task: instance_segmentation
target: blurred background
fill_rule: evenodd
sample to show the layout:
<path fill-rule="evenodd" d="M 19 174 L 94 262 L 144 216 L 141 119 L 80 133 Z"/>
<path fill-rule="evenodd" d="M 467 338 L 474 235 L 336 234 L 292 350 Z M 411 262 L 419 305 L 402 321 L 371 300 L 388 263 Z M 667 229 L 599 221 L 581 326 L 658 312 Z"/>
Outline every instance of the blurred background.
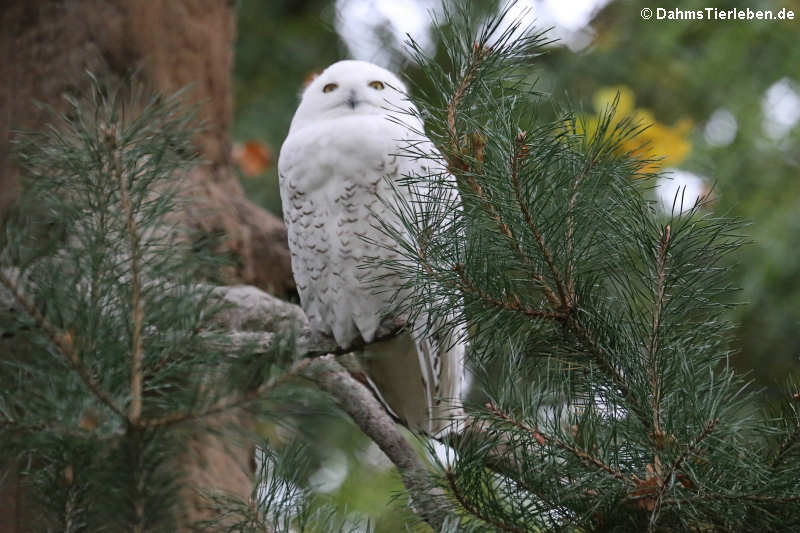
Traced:
<path fill-rule="evenodd" d="M 730 315 L 736 325 L 730 337 L 731 361 L 740 371 L 749 373 L 766 400 L 778 398 L 788 377 L 800 375 L 800 45 L 800 2 L 728 2 L 715 6 L 720 9 L 794 10 L 794 21 L 657 20 L 654 6 L 644 2 L 597 0 L 519 0 L 511 14 L 526 18 L 541 29 L 552 28 L 550 38 L 558 39 L 530 71 L 544 97 L 541 102 L 544 114 L 555 102 L 569 103 L 589 120 L 619 93 L 619 110 L 653 124 L 644 134 L 664 173 L 655 194 L 668 212 L 679 187 L 688 204 L 700 195 L 711 194 L 710 209 L 749 221 L 745 231 L 751 241 L 729 266 L 731 283 L 741 288 L 738 307 Z M 305 79 L 337 60 L 347 58 L 369 60 L 412 78 L 418 76 L 402 47 L 408 33 L 433 55 L 438 51 L 430 15 L 441 8 L 438 0 L 239 0 L 235 79 L 235 157 L 249 198 L 280 215 L 276 161 Z M 316 427 L 320 468 L 310 481 L 319 492 L 376 521 L 377 531 L 402 531 L 403 505 L 385 506 L 400 485 L 381 453 L 347 425 L 321 417 Z M 695 11 L 709 6 L 700 2 L 684 2 L 669 7 Z M 500 2 L 474 2 L 487 13 L 497 10 Z M 640 11 L 647 6 L 654 10 L 654 18 L 644 21 Z"/>

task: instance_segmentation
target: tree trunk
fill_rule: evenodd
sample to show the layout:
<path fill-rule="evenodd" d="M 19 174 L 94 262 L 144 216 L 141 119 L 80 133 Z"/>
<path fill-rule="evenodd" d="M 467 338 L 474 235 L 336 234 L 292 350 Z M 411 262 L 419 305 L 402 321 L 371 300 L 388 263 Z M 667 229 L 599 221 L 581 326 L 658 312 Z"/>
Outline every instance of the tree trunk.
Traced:
<path fill-rule="evenodd" d="M 65 108 L 64 94 L 80 95 L 88 86 L 87 70 L 101 79 L 135 80 L 166 95 L 191 84 L 190 99 L 195 103 L 205 129 L 196 135 L 196 145 L 204 163 L 189 174 L 196 208 L 178 215 L 189 227 L 224 235 L 223 247 L 238 259 L 231 281 L 256 285 L 274 294 L 284 295 L 293 285 L 284 227 L 280 220 L 247 200 L 231 166 L 232 75 L 235 28 L 234 2 L 228 0 L 5 0 L 0 15 L 0 188 L 0 222 L 19 191 L 19 175 L 9 154 L 12 131 L 41 129 L 49 114 L 33 104 L 38 100 L 60 111 Z M 186 478 L 207 488 L 220 488 L 246 497 L 251 489 L 247 471 L 251 464 L 250 448 L 228 444 L 206 434 L 193 434 L 185 449 Z M 0 533 L 26 531 L 28 511 L 14 467 L 0 474 Z M 182 498 L 187 521 L 202 517 L 202 511 L 191 490 Z"/>

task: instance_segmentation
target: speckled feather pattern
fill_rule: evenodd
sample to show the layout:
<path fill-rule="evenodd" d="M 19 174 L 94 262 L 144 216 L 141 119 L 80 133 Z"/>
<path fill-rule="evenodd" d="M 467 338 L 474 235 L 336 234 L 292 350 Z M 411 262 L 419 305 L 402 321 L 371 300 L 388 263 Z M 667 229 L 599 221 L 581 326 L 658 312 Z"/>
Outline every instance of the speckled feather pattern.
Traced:
<path fill-rule="evenodd" d="M 332 65 L 307 87 L 279 156 L 280 191 L 295 279 L 304 311 L 314 329 L 333 336 L 339 345 L 346 346 L 359 338 L 371 343 L 379 333 L 382 325 L 397 318 L 398 304 L 404 298 L 398 281 L 369 259 L 397 259 L 393 241 L 377 228 L 379 219 L 400 228 L 396 215 L 379 198 L 390 199 L 395 194 L 387 180 L 398 180 L 407 175 L 427 175 L 426 161 L 397 155 L 409 141 L 429 143 L 428 139 L 417 139 L 409 128 L 389 119 L 390 109 L 411 106 L 402 95 L 402 84 L 393 74 L 367 62 L 344 61 Z M 368 346 L 366 368 L 386 407 L 414 428 L 435 434 L 445 425 L 440 421 L 458 407 L 451 401 L 459 396 L 462 381 L 464 346 L 459 343 L 441 342 L 404 334 L 397 339 Z M 369 82 L 382 81 L 383 90 L 372 89 Z M 402 186 L 395 189 L 410 196 L 411 192 Z M 375 279 L 379 277 L 381 286 L 377 289 Z"/>

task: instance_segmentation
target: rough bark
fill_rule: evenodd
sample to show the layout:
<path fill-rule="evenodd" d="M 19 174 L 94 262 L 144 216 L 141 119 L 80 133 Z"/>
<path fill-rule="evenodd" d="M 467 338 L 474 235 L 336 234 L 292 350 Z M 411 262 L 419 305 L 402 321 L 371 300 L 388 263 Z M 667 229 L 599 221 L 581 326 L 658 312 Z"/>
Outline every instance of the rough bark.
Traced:
<path fill-rule="evenodd" d="M 189 100 L 196 105 L 204 128 L 195 138 L 203 163 L 190 174 L 196 208 L 181 215 L 191 227 L 225 235 L 224 246 L 238 257 L 233 279 L 263 288 L 274 294 L 282 294 L 293 287 L 285 230 L 280 220 L 247 200 L 231 166 L 232 76 L 235 23 L 233 3 L 225 0 L 47 0 L 6 0 L 0 14 L 0 143 L 0 219 L 18 192 L 19 177 L 10 155 L 10 142 L 13 130 L 36 130 L 50 117 L 48 112 L 35 106 L 34 101 L 43 102 L 60 111 L 65 109 L 64 95 L 83 93 L 88 85 L 87 70 L 102 79 L 127 79 L 132 76 L 140 83 L 166 95 L 190 85 Z"/>
<path fill-rule="evenodd" d="M 255 285 L 275 294 L 283 294 L 293 286 L 284 227 L 280 220 L 247 200 L 232 170 L 230 151 L 231 146 L 233 45 L 235 36 L 234 1 L 224 0 L 5 0 L 0 11 L 0 196 L 0 222 L 19 191 L 19 174 L 11 159 L 10 144 L 14 130 L 37 130 L 48 120 L 48 112 L 34 105 L 37 100 L 62 112 L 66 107 L 63 95 L 81 95 L 88 86 L 87 70 L 100 79 L 133 79 L 147 87 L 167 95 L 190 84 L 189 98 L 196 106 L 204 127 L 195 139 L 203 163 L 190 173 L 195 208 L 176 215 L 191 228 L 223 235 L 223 247 L 237 256 L 236 269 L 229 273 L 232 280 Z M 250 447 L 222 441 L 208 433 L 194 433 L 188 441 L 183 459 L 188 479 L 202 486 L 230 491 L 245 496 L 249 493 Z M 0 474 L 0 533 L 26 531 L 32 528 L 14 468 Z M 187 491 L 183 498 L 187 520 L 202 518 L 202 510 L 193 491 Z M 226 420 L 221 422 L 247 425 L 247 420 Z"/>

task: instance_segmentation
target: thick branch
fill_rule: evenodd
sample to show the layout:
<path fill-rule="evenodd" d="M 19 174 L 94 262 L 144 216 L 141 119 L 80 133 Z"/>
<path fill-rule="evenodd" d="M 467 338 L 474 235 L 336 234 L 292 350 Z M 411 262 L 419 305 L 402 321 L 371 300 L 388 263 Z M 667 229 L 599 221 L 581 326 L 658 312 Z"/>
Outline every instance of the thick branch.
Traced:
<path fill-rule="evenodd" d="M 373 440 L 399 470 L 404 484 L 409 492 L 414 511 L 437 531 L 441 530 L 446 512 L 437 503 L 440 496 L 430 482 L 429 472 L 416 451 L 405 438 L 396 424 L 369 390 L 351 376 L 347 370 L 336 362 L 332 356 L 326 356 L 315 359 L 307 368 L 306 374 L 322 389 L 331 394 L 365 434 Z"/>
<path fill-rule="evenodd" d="M 205 416 L 241 406 L 262 397 L 287 380 L 301 375 L 310 379 L 320 388 L 335 398 L 343 409 L 367 436 L 373 440 L 400 471 L 404 483 L 409 492 L 414 510 L 438 532 L 441 528 L 446 511 L 436 503 L 440 496 L 430 482 L 428 470 L 416 451 L 406 439 L 398 426 L 368 389 L 351 376 L 349 372 L 334 359 L 335 354 L 349 353 L 363 346 L 361 342 L 341 348 L 331 339 L 312 332 L 305 315 L 299 307 L 274 297 L 254 287 L 218 287 L 215 292 L 228 306 L 217 318 L 226 327 L 235 331 L 241 342 L 254 343 L 267 349 L 278 332 L 294 331 L 297 339 L 297 354 L 302 357 L 283 375 L 240 397 L 197 414 L 179 415 L 180 419 L 164 419 L 153 423 L 169 424 L 179 422 L 190 417 Z M 391 322 L 383 325 L 379 332 L 380 339 L 395 335 L 402 324 Z M 330 353 L 323 356 L 316 356 L 326 350 Z"/>

